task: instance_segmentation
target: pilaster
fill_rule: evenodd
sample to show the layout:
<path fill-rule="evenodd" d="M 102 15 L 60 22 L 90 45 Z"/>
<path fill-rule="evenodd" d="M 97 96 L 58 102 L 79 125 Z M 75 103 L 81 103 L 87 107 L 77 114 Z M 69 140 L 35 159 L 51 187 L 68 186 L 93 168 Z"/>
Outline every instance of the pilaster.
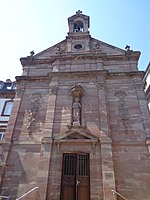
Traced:
<path fill-rule="evenodd" d="M 46 142 L 47 144 L 47 140 L 52 139 L 52 133 L 54 121 L 55 105 L 57 96 L 58 84 L 58 80 L 56 77 L 55 79 L 53 78 L 54 79 L 50 82 L 49 91 L 49 97 L 47 109 L 45 124 L 44 131 L 44 136 L 43 140 L 44 144 Z"/>
<path fill-rule="evenodd" d="M 49 97 L 47 109 L 45 124 L 44 131 L 44 136 L 42 140 L 41 151 L 40 160 L 40 164 L 38 172 L 39 181 L 38 182 L 39 187 L 40 197 L 41 200 L 45 200 L 47 196 L 47 191 L 49 175 L 49 169 L 51 160 L 52 150 L 52 143 L 54 118 L 55 108 L 56 99 L 57 95 L 58 83 L 57 79 L 53 79 L 50 83 L 49 90 Z"/>
<path fill-rule="evenodd" d="M 112 142 L 110 138 L 106 137 L 102 137 L 101 140 L 101 157 L 102 167 L 103 191 L 103 200 L 114 200 L 114 198 L 112 190 L 115 190 L 116 186 L 115 185 L 115 179 L 114 170 L 112 154 Z"/>
<path fill-rule="evenodd" d="M 108 111 L 107 106 L 106 91 L 106 85 L 104 81 L 104 80 L 97 82 L 98 95 L 99 101 L 99 105 L 100 121 L 100 129 L 102 133 L 103 135 L 103 133 L 107 135 L 108 136 L 110 131 L 109 124 Z"/>

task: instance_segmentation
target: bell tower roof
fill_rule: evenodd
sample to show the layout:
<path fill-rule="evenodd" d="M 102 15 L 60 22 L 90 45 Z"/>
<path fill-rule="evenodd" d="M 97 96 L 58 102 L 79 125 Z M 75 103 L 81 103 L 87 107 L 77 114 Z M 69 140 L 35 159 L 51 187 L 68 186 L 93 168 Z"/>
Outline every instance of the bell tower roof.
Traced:
<path fill-rule="evenodd" d="M 80 32 L 88 32 L 88 28 L 90 27 L 90 23 L 89 16 L 82 14 L 82 11 L 78 10 L 75 15 L 72 16 L 68 18 L 69 33 L 75 32 L 73 33 Z"/>

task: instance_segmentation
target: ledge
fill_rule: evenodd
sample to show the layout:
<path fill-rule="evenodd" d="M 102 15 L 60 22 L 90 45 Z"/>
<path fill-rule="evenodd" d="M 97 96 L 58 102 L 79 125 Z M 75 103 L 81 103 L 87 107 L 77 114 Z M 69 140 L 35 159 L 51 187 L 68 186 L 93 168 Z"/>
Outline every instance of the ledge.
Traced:
<path fill-rule="evenodd" d="M 43 80 L 41 81 L 46 80 L 50 80 L 50 77 L 48 76 L 16 76 L 15 79 L 16 77 L 16 81 L 20 81 L 25 80 L 25 81 L 36 80 Z"/>
<path fill-rule="evenodd" d="M 112 60 L 113 61 L 117 60 L 126 61 L 132 60 L 134 61 L 138 61 L 140 54 L 140 52 L 138 51 L 132 51 L 129 53 L 127 55 L 126 51 L 125 54 L 120 55 L 108 54 L 97 51 L 90 51 L 82 53 L 70 52 L 66 52 L 54 55 L 49 58 L 41 59 L 35 58 L 33 55 L 32 57 L 30 56 L 20 58 L 20 59 L 22 66 L 29 65 L 46 64 L 52 64 L 55 60 L 59 60 L 61 61 L 77 59 L 79 60 L 86 59 L 93 59 L 91 60 L 101 59 L 104 61 L 108 61 Z"/>
<path fill-rule="evenodd" d="M 143 78 L 144 75 L 144 71 L 140 71 L 124 72 L 110 72 L 107 70 L 95 70 L 91 71 L 92 70 L 88 71 L 76 71 L 60 72 L 61 71 L 55 72 L 50 72 L 45 76 L 16 76 L 16 80 L 17 82 L 25 80 L 24 81 L 42 80 L 41 81 L 45 80 L 49 80 L 50 81 L 53 76 L 60 77 L 60 76 L 73 75 L 77 75 L 84 76 L 89 75 L 87 76 L 91 75 L 90 76 L 92 75 L 97 76 L 102 76 L 102 75 L 107 77 L 112 76 L 138 76 L 142 78 Z"/>

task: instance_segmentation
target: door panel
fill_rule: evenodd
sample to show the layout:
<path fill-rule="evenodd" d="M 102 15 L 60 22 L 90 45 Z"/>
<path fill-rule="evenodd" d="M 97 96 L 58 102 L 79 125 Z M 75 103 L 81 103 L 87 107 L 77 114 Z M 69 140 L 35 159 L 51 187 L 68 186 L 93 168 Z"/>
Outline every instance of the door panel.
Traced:
<path fill-rule="evenodd" d="M 71 154 L 64 154 L 63 157 L 62 179 L 61 188 L 61 200 L 89 200 L 89 158 L 88 154 L 75 154 L 69 153 Z"/>
<path fill-rule="evenodd" d="M 77 200 L 89 200 L 89 178 L 88 177 L 84 177 L 83 179 L 83 177 L 79 177 L 79 179 L 78 177 L 79 183 L 77 187 L 79 188 L 77 188 L 78 190 L 78 194 L 77 192 L 78 196 Z"/>
<path fill-rule="evenodd" d="M 77 178 L 77 200 L 89 200 L 89 163 L 88 154 L 78 154 L 77 157 L 78 157 L 77 162 L 78 169 Z"/>
<path fill-rule="evenodd" d="M 61 194 L 62 200 L 77 200 L 75 199 L 75 195 L 76 189 L 75 191 L 76 183 L 76 154 L 64 154 L 63 157 L 63 164 L 62 181 L 62 187 L 61 185 L 62 190 Z"/>

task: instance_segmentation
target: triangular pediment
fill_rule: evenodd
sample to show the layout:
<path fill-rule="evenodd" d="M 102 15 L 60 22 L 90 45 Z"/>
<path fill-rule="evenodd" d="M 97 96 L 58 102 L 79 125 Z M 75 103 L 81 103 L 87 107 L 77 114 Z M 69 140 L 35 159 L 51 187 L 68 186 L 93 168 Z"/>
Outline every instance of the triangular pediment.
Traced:
<path fill-rule="evenodd" d="M 126 51 L 117 47 L 111 45 L 103 42 L 99 40 L 92 38 L 91 41 L 91 52 L 95 51 L 103 54 L 110 55 L 125 55 L 125 53 Z M 66 52 L 67 46 L 67 41 L 65 40 L 39 53 L 34 56 L 35 59 L 48 59 L 54 56 L 58 56 L 60 53 L 62 54 Z M 83 50 L 82 53 L 83 54 L 84 54 Z M 87 52 L 84 53 L 87 54 Z M 82 43 L 81 40 L 80 42 Z"/>
<path fill-rule="evenodd" d="M 113 55 L 125 55 L 125 53 L 126 51 L 122 49 L 106 43 L 101 41 L 94 38 L 91 38 L 91 42 L 90 47 L 91 45 L 91 50 L 87 52 L 90 53 L 90 52 L 93 53 L 93 51 L 99 52 L 100 54 Z M 57 56 L 61 54 L 65 54 L 66 53 L 70 54 L 73 52 L 67 52 L 67 40 L 64 40 L 60 42 L 51 47 L 50 47 L 39 53 L 34 56 L 34 59 L 49 59 Z M 87 53 L 86 51 L 82 51 L 82 56 L 85 52 L 86 55 Z M 80 39 L 80 43 L 82 44 L 82 42 Z M 79 51 L 76 53 L 80 53 L 80 51 Z M 76 42 L 79 43 L 79 41 Z"/>
<path fill-rule="evenodd" d="M 76 14 L 68 18 L 68 21 L 72 21 L 71 22 L 77 19 L 81 19 L 80 18 L 85 20 L 89 20 L 89 16 L 82 14 Z"/>
<path fill-rule="evenodd" d="M 96 39 L 94 38 L 92 38 L 91 41 L 92 50 L 94 50 L 98 51 L 107 55 L 112 55 L 110 54 L 115 55 L 125 55 L 125 53 L 126 51 L 122 49 L 117 47 L 104 42 Z"/>
<path fill-rule="evenodd" d="M 54 56 L 56 56 L 60 54 L 61 53 L 65 52 L 66 50 L 66 42 L 67 44 L 66 40 L 64 40 L 60 42 L 42 51 L 34 56 L 35 59 L 48 59 Z"/>
<path fill-rule="evenodd" d="M 74 133 L 69 134 L 65 137 L 62 139 L 91 139 L 91 138 L 86 136 L 82 134 L 77 132 L 72 132 Z"/>
<path fill-rule="evenodd" d="M 65 132 L 56 137 L 55 136 L 55 140 L 63 140 L 61 141 L 66 140 L 90 140 L 88 141 L 93 140 L 91 141 L 95 140 L 98 140 L 98 137 L 95 136 L 90 133 L 89 132 L 88 130 L 81 128 L 77 127 L 73 127 L 71 128 Z"/>

